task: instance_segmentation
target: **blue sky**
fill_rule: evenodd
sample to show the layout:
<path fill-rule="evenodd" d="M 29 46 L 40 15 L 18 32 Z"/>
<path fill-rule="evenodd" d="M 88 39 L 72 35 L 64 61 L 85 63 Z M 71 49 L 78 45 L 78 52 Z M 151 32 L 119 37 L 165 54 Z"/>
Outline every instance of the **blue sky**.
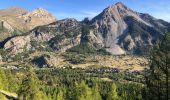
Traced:
<path fill-rule="evenodd" d="M 163 19 L 170 22 L 170 8 L 169 3 L 170 5 L 170 0 L 0 0 L 0 9 L 7 8 L 13 6 L 19 6 L 25 8 L 29 10 L 33 10 L 33 9 L 41 7 L 46 9 L 52 13 L 58 18 L 56 19 L 71 18 L 75 18 L 79 20 L 81 20 L 85 17 L 93 17 L 100 13 L 103 9 L 110 5 L 112 5 L 119 1 L 122 2 L 130 8 L 139 12 L 141 12 L 148 13 L 157 18 L 162 19 Z"/>

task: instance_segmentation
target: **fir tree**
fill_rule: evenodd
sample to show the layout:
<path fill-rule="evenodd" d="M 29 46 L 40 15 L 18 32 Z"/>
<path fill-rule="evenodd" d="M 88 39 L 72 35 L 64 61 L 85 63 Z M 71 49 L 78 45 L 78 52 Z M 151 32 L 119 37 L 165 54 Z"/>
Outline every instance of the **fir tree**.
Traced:
<path fill-rule="evenodd" d="M 77 83 L 76 86 L 76 99 L 79 100 L 92 100 L 92 95 L 91 88 L 88 87 L 88 84 L 87 86 L 83 80 L 79 85 Z"/>
<path fill-rule="evenodd" d="M 46 99 L 43 97 L 43 93 L 39 90 L 39 82 L 38 78 L 37 78 L 35 73 L 32 67 L 29 67 L 27 73 L 28 71 L 27 77 L 23 80 L 20 88 L 18 93 L 19 95 L 19 99 L 24 100 L 42 100 L 42 98 Z"/>
<path fill-rule="evenodd" d="M 170 99 L 169 95 L 170 96 L 170 79 L 169 80 L 170 74 L 170 34 L 166 34 L 163 38 L 161 42 L 157 43 L 153 48 L 150 57 L 150 63 L 149 70 L 147 70 L 146 81 L 147 89 L 149 96 L 148 94 L 148 98 L 151 98 L 155 100 L 161 100 L 159 99 L 168 100 Z"/>
<path fill-rule="evenodd" d="M 115 83 L 113 83 L 111 89 L 112 90 L 108 93 L 107 100 L 119 100 L 120 99 L 118 95 L 118 92 L 117 87 Z"/>
<path fill-rule="evenodd" d="M 102 98 L 100 94 L 98 84 L 94 84 L 96 85 L 92 88 L 92 100 L 102 100 Z"/>
<path fill-rule="evenodd" d="M 6 79 L 6 76 L 4 70 L 0 68 L 0 89 L 7 90 L 8 89 L 8 85 L 7 87 L 8 83 Z"/>

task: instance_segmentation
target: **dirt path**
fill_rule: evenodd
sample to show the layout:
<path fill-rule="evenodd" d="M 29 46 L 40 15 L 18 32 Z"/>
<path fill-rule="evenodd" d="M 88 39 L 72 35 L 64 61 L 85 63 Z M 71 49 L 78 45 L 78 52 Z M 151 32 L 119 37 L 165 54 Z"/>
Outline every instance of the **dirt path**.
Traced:
<path fill-rule="evenodd" d="M 1 93 L 6 96 L 10 98 L 13 98 L 15 100 L 19 99 L 18 98 L 17 94 L 8 92 L 0 89 L 0 93 Z"/>

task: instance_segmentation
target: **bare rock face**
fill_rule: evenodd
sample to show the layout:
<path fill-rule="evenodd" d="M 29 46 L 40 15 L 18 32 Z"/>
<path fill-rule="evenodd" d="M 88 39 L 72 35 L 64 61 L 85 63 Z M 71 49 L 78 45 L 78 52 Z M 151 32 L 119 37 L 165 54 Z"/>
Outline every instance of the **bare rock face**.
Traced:
<path fill-rule="evenodd" d="M 10 50 L 10 53 L 13 54 L 21 53 L 25 50 L 29 50 L 30 46 L 30 37 L 24 36 L 17 36 L 19 37 L 15 37 L 10 40 L 4 45 L 4 49 L 9 50 Z"/>
<path fill-rule="evenodd" d="M 161 21 L 147 14 L 144 14 L 136 12 L 127 7 L 123 4 L 123 3 L 119 2 L 114 5 L 110 6 L 107 8 L 103 10 L 103 12 L 98 15 L 89 22 L 87 23 L 88 25 L 94 27 L 90 30 L 92 30 L 98 40 L 102 40 L 102 44 L 105 49 L 109 52 L 115 55 L 124 54 L 127 52 L 137 53 L 142 52 L 142 48 L 149 48 L 147 47 L 151 45 L 156 41 L 160 39 L 163 34 L 170 26 L 170 24 L 164 21 Z"/>
<path fill-rule="evenodd" d="M 123 34 L 124 31 L 127 27 L 126 23 L 124 22 L 122 17 L 120 17 L 124 15 L 119 13 L 119 9 L 122 9 L 122 11 L 126 9 L 123 5 L 119 4 L 115 5 L 117 6 L 111 6 L 107 8 L 100 14 L 94 18 L 92 19 L 91 24 L 95 26 L 96 27 L 95 30 L 97 34 L 101 37 L 102 37 L 103 47 L 107 48 L 106 50 L 112 53 L 113 54 L 120 54 L 125 53 L 121 51 L 123 51 L 117 44 L 118 39 L 116 38 L 118 37 L 122 34 Z"/>
<path fill-rule="evenodd" d="M 52 47 L 54 48 L 52 49 L 56 49 L 55 50 L 60 52 L 64 52 L 69 49 L 79 44 L 80 44 L 81 39 L 81 35 L 78 35 L 78 36 L 71 38 L 65 38 L 63 39 L 59 42 L 54 43 Z M 52 39 L 52 41 L 53 41 L 53 40 Z"/>
<path fill-rule="evenodd" d="M 55 23 L 48 25 L 52 27 L 49 29 L 53 29 L 54 26 L 56 30 L 55 29 L 55 34 L 56 34 L 54 38 L 52 38 L 49 42 L 50 47 L 54 49 L 55 51 L 64 52 L 68 49 L 69 49 L 79 44 L 80 44 L 81 40 L 82 31 L 81 28 L 82 27 L 81 22 L 80 24 L 77 20 L 73 19 L 66 19 L 59 21 Z"/>
<path fill-rule="evenodd" d="M 55 35 L 49 32 L 44 32 L 46 31 L 41 32 L 38 28 L 36 31 L 36 29 L 31 31 L 27 34 L 29 35 L 18 36 L 14 37 L 5 43 L 4 48 L 5 49 L 9 51 L 10 51 L 11 54 L 16 54 L 21 53 L 25 50 L 26 51 L 31 50 L 29 49 L 33 46 L 31 46 L 31 42 L 34 41 L 38 43 L 39 42 L 48 42 L 51 38 L 55 37 L 53 36 Z"/>
<path fill-rule="evenodd" d="M 37 41 L 42 42 L 47 42 L 48 41 L 55 36 L 54 34 L 49 31 L 41 31 L 41 28 L 37 28 L 33 30 L 28 33 L 30 34 L 26 35 L 30 37 L 32 41 L 36 41 L 39 42 Z"/>
<path fill-rule="evenodd" d="M 96 26 L 96 33 L 98 33 L 103 39 L 103 44 L 107 51 L 111 53 L 116 55 L 120 54 L 120 55 L 125 53 L 125 52 L 122 47 L 118 45 L 118 41 L 120 36 L 124 34 L 128 26 L 124 20 L 125 17 L 127 16 L 131 16 L 133 17 L 140 22 L 146 24 L 146 25 L 150 25 L 150 24 L 144 21 L 140 18 L 138 13 L 133 11 L 125 6 L 125 5 L 121 3 L 116 3 L 118 4 L 110 6 L 107 8 L 100 14 L 93 19 L 92 18 L 91 24 Z"/>
<path fill-rule="evenodd" d="M 124 45 L 126 45 L 125 49 L 127 50 L 131 50 L 137 46 L 135 45 L 134 41 L 130 35 L 126 36 L 126 37 L 124 41 Z"/>
<path fill-rule="evenodd" d="M 4 47 L 5 49 L 10 51 L 11 53 L 16 54 L 22 52 L 24 49 L 24 47 L 30 46 L 32 47 L 31 43 L 32 41 L 37 42 L 37 44 L 44 42 L 48 43 L 51 48 L 58 52 L 65 52 L 66 50 L 71 48 L 79 44 L 80 44 L 81 38 L 81 24 L 77 21 L 74 19 L 66 19 L 47 25 L 38 27 L 27 33 L 27 35 L 23 36 L 18 36 L 11 39 L 7 42 L 6 42 Z M 27 50 L 29 50 L 28 48 Z"/>

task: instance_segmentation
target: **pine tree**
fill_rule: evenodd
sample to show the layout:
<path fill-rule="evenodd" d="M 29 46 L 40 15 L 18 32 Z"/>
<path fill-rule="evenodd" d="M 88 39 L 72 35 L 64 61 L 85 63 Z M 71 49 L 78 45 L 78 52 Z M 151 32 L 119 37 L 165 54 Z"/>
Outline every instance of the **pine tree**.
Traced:
<path fill-rule="evenodd" d="M 8 81 L 8 91 L 13 92 L 17 92 L 18 88 L 19 88 L 17 82 L 17 80 L 13 77 L 16 77 L 12 75 L 11 70 L 8 70 L 4 73 L 6 73 L 6 78 Z"/>
<path fill-rule="evenodd" d="M 127 91 L 123 91 L 122 95 L 121 96 L 121 100 L 129 100 L 128 96 L 126 92 Z"/>
<path fill-rule="evenodd" d="M 24 100 L 42 100 L 43 97 L 44 99 L 43 95 L 44 97 L 43 93 L 39 90 L 39 82 L 38 78 L 37 78 L 35 73 L 32 67 L 29 67 L 27 73 L 28 71 L 27 77 L 23 80 L 20 88 L 18 93 L 19 95 L 19 99 Z"/>
<path fill-rule="evenodd" d="M 164 99 L 165 100 L 169 100 L 170 98 L 170 80 L 170 34 L 166 34 L 163 38 L 161 42 L 157 43 L 153 48 L 150 57 L 150 63 L 149 70 L 146 71 L 147 75 L 146 76 L 146 82 L 148 94 L 148 99 L 149 97 L 156 100 Z"/>
<path fill-rule="evenodd" d="M 83 80 L 79 85 L 77 83 L 76 86 L 76 100 L 92 100 L 92 93 L 91 88 L 88 87 L 88 84 L 87 86 Z"/>
<path fill-rule="evenodd" d="M 8 89 L 7 86 L 8 88 L 7 84 L 8 86 L 7 82 L 6 77 L 4 70 L 0 68 L 0 89 L 7 90 Z"/>
<path fill-rule="evenodd" d="M 57 99 L 55 100 L 66 100 L 64 98 L 64 94 L 63 90 L 60 89 L 58 95 L 57 94 Z"/>
<path fill-rule="evenodd" d="M 118 92 L 117 87 L 115 83 L 113 83 L 111 89 L 112 90 L 108 93 L 107 100 L 119 100 L 120 99 L 118 95 Z"/>
<path fill-rule="evenodd" d="M 102 98 L 100 94 L 98 84 L 94 84 L 96 85 L 92 88 L 92 100 L 102 100 Z"/>

